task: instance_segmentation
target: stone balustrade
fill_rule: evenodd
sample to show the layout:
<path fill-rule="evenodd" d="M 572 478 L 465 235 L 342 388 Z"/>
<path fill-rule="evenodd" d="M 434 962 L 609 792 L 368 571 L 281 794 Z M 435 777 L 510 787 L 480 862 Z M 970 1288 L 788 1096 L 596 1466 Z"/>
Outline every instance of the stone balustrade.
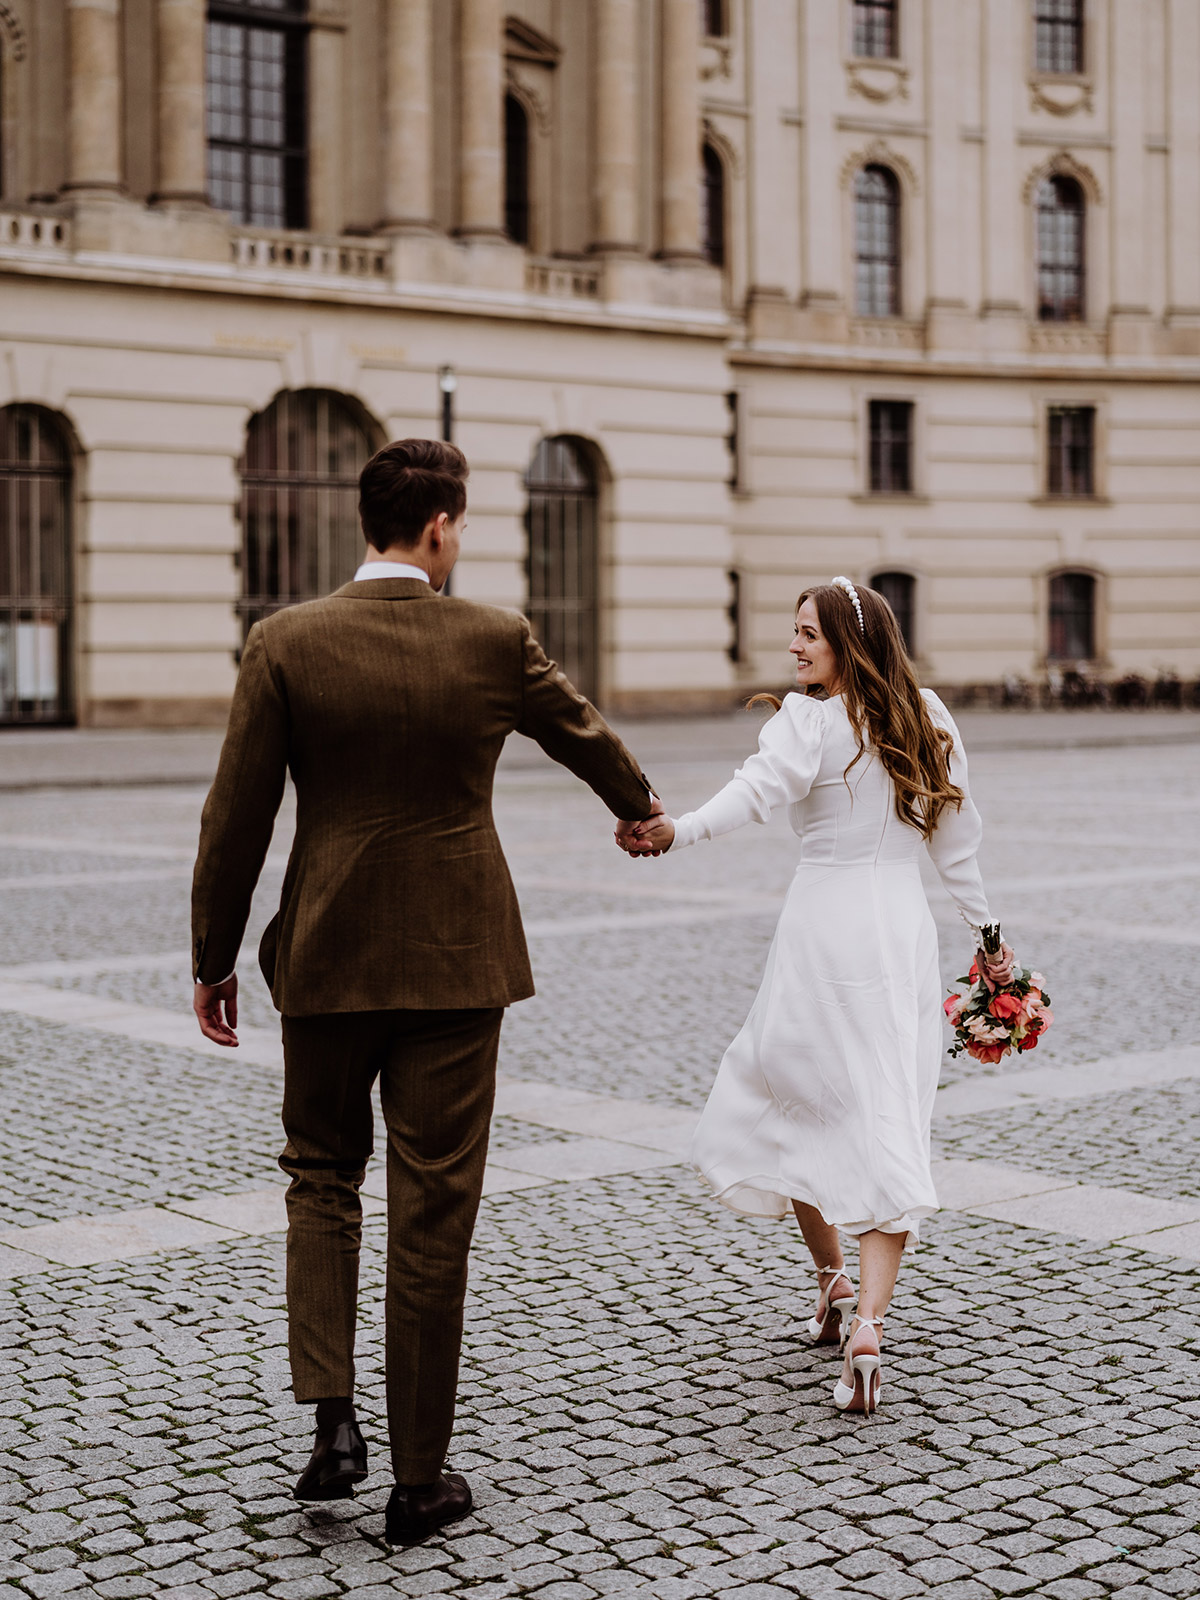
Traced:
<path fill-rule="evenodd" d="M 599 299 L 601 290 L 600 285 L 601 268 L 599 263 L 566 261 L 531 257 L 526 261 L 526 288 L 529 293 L 556 298 Z"/>
<path fill-rule="evenodd" d="M 347 238 L 322 239 L 280 231 L 253 229 L 235 229 L 231 238 L 232 260 L 241 269 L 260 270 L 270 273 L 293 272 L 332 278 L 388 281 L 391 273 L 391 241 Z"/>
<path fill-rule="evenodd" d="M 7 253 L 66 254 L 71 250 L 71 225 L 68 218 L 24 209 L 0 207 L 0 252 Z"/>

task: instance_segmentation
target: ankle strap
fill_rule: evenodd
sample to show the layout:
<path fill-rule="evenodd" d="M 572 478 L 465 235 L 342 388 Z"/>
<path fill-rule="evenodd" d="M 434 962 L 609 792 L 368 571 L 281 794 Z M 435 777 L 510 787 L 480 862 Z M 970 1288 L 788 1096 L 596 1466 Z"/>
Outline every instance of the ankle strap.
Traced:
<path fill-rule="evenodd" d="M 857 1322 L 865 1326 L 873 1326 L 883 1328 L 885 1318 L 879 1317 L 867 1318 L 856 1312 L 851 1319 L 851 1323 Z"/>
<path fill-rule="evenodd" d="M 828 1266 L 815 1269 L 818 1279 L 825 1275 L 844 1276 L 848 1277 L 848 1273 L 845 1265 L 837 1267 Z"/>

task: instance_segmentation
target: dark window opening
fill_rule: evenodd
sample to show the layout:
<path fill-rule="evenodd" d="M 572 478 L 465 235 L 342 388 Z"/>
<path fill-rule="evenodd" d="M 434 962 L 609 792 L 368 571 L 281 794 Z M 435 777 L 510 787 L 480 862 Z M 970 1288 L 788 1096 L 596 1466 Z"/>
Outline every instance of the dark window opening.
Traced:
<path fill-rule="evenodd" d="M 549 657 L 557 662 L 570 681 L 590 699 L 596 694 L 599 664 L 599 501 L 596 474 L 584 448 L 572 439 L 558 437 L 540 441 L 527 474 L 528 596 L 527 612 L 534 634 Z"/>
<path fill-rule="evenodd" d="M 888 317 L 900 315 L 899 208 L 899 186 L 893 173 L 885 167 L 873 165 L 860 170 L 855 179 L 856 312 L 862 317 Z"/>
<path fill-rule="evenodd" d="M 1050 495 L 1064 497 L 1090 497 L 1094 494 L 1095 474 L 1094 466 L 1095 410 L 1091 407 L 1055 407 L 1049 408 L 1047 446 L 1047 490 Z"/>
<path fill-rule="evenodd" d="M 530 196 L 529 173 L 530 146 L 528 117 L 524 108 L 514 95 L 510 94 L 505 97 L 505 230 L 509 238 L 515 242 L 527 246 L 530 241 Z"/>
<path fill-rule="evenodd" d="M 897 0 L 854 0 L 853 17 L 853 54 L 858 57 L 869 58 L 894 59 L 897 55 Z"/>
<path fill-rule="evenodd" d="M 871 579 L 871 587 L 885 599 L 895 615 L 907 652 L 911 657 L 915 652 L 914 610 L 915 606 L 915 580 L 910 574 L 899 572 L 882 572 Z"/>
<path fill-rule="evenodd" d="M 330 593 L 352 578 L 365 550 L 357 513 L 359 474 L 377 445 L 362 414 L 345 397 L 322 390 L 285 391 L 249 423 L 242 473 L 242 596 L 239 607 L 246 633 L 256 621 L 290 605 Z"/>
<path fill-rule="evenodd" d="M 701 29 L 704 37 L 721 38 L 726 37 L 728 30 L 726 0 L 700 0 Z"/>
<path fill-rule="evenodd" d="M 1084 64 L 1083 37 L 1084 22 L 1083 18 L 1084 0 L 1035 0 L 1035 62 L 1037 71 L 1058 74 L 1082 73 Z"/>
<path fill-rule="evenodd" d="M 910 494 L 912 488 L 913 403 L 907 401 L 873 400 L 869 402 L 869 488 L 872 493 Z"/>
<path fill-rule="evenodd" d="M 1052 175 L 1039 185 L 1036 198 L 1036 215 L 1038 314 L 1040 320 L 1059 321 L 1081 320 L 1084 313 L 1085 254 L 1084 250 L 1085 204 L 1082 188 L 1073 178 Z"/>
<path fill-rule="evenodd" d="M 206 36 L 208 189 L 211 202 L 241 224 L 268 228 L 304 228 L 308 225 L 307 172 L 306 35 L 303 0 L 210 0 Z"/>
<path fill-rule="evenodd" d="M 705 143 L 702 154 L 701 221 L 702 246 L 707 261 L 722 268 L 726 260 L 725 170 L 722 160 L 712 145 Z"/>
<path fill-rule="evenodd" d="M 1074 572 L 1055 574 L 1049 581 L 1049 620 L 1048 659 L 1057 662 L 1087 662 L 1095 659 L 1095 619 L 1096 579 L 1090 574 Z"/>
<path fill-rule="evenodd" d="M 0 410 L 0 724 L 63 723 L 72 719 L 73 590 L 71 529 L 72 459 L 65 433 L 53 416 L 34 405 L 9 405 Z"/>

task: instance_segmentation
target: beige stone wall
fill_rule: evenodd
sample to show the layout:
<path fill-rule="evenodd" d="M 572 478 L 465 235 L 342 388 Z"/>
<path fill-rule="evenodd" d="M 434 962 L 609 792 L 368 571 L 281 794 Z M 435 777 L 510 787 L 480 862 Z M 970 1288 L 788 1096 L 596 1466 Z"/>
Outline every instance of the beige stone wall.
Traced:
<path fill-rule="evenodd" d="M 1060 82 L 1033 72 L 1030 9 L 1022 0 L 905 0 L 896 62 L 851 58 L 851 0 L 728 0 L 729 37 L 697 41 L 688 0 L 313 0 L 311 236 L 236 229 L 195 200 L 198 0 L 11 0 L 0 11 L 4 142 L 0 215 L 0 401 L 37 402 L 63 415 L 78 445 L 76 519 L 80 712 L 85 720 L 167 720 L 220 714 L 235 676 L 239 462 L 249 418 L 283 388 L 329 387 L 359 400 L 389 436 L 437 431 L 437 368 L 457 368 L 457 436 L 472 460 L 471 528 L 457 592 L 509 606 L 525 603 L 524 471 L 540 438 L 565 432 L 591 442 L 602 457 L 601 695 L 610 706 L 725 704 L 736 691 L 782 681 L 794 594 L 813 579 L 900 569 L 916 577 L 918 655 L 928 681 L 964 685 L 1044 672 L 1048 575 L 1067 566 L 1100 579 L 1099 670 L 1200 673 L 1200 11 L 1193 0 L 1089 0 L 1085 72 Z M 1075 174 L 1088 194 L 1086 317 L 1072 325 L 1036 322 L 1032 196 L 1039 174 Z M 897 319 L 860 319 L 853 306 L 853 175 L 865 161 L 889 165 L 902 191 L 902 305 Z M 1098 495 L 1076 504 L 1045 499 L 1045 407 L 1074 401 L 1098 408 Z M 916 406 L 915 492 L 894 499 L 866 493 L 866 404 L 889 396 Z M 531 250 L 499 238 L 500 96 L 508 90 L 527 108 L 531 132 Z M 718 149 L 727 175 L 725 273 L 700 262 L 688 127 Z M 740 394 L 739 484 L 730 492 L 727 393 Z M 730 662 L 730 572 L 740 573 L 742 660 Z"/>

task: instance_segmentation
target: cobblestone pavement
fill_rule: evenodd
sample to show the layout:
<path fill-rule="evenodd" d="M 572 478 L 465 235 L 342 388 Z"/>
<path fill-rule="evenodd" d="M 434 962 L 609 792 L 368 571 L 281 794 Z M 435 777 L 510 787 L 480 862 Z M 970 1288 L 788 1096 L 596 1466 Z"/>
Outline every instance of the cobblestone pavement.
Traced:
<path fill-rule="evenodd" d="M 990 1070 L 949 1060 L 935 1138 L 946 1205 L 905 1267 L 888 1329 L 883 1410 L 871 1423 L 837 1417 L 829 1400 L 835 1360 L 805 1342 L 810 1285 L 794 1228 L 734 1218 L 705 1195 L 678 1157 L 721 1055 L 752 999 L 795 852 L 783 819 L 661 862 L 619 858 L 599 802 L 525 748 L 503 768 L 496 809 L 525 908 L 540 993 L 507 1019 L 491 1173 L 475 1251 L 455 1466 L 471 1476 L 479 1510 L 449 1535 L 408 1553 L 385 1546 L 380 1324 L 383 1224 L 375 1198 L 365 1228 L 360 1402 L 377 1469 L 356 1502 L 302 1509 L 288 1496 L 307 1451 L 309 1415 L 288 1398 L 283 1314 L 276 1023 L 251 961 L 244 959 L 246 1041 L 239 1057 L 204 1050 L 187 1028 L 187 884 L 202 788 L 189 781 L 122 789 L 109 759 L 102 788 L 0 792 L 0 1347 L 0 1600 L 71 1593 L 199 1600 L 259 1593 L 289 1600 L 469 1592 L 474 1600 L 822 1596 L 1125 1596 L 1200 1596 L 1200 1347 L 1193 1321 L 1200 1258 L 1200 1052 L 1193 1043 L 1200 919 L 1200 755 L 1190 718 L 1171 725 L 1096 718 L 1106 741 L 1066 751 L 1000 717 L 981 719 L 972 779 L 988 829 L 984 863 L 993 903 L 1018 945 L 1051 979 L 1057 1023 L 1037 1055 Z M 630 739 L 672 810 L 707 797 L 755 735 L 745 722 L 642 725 Z M 969 961 L 964 929 L 935 889 L 947 982 Z M 287 851 L 286 812 L 254 911 L 254 933 L 269 916 Z M 161 773 L 141 750 L 138 778 L 191 776 L 192 747 L 171 744 Z M 64 741 L 50 766 L 76 780 L 88 753 Z"/>

